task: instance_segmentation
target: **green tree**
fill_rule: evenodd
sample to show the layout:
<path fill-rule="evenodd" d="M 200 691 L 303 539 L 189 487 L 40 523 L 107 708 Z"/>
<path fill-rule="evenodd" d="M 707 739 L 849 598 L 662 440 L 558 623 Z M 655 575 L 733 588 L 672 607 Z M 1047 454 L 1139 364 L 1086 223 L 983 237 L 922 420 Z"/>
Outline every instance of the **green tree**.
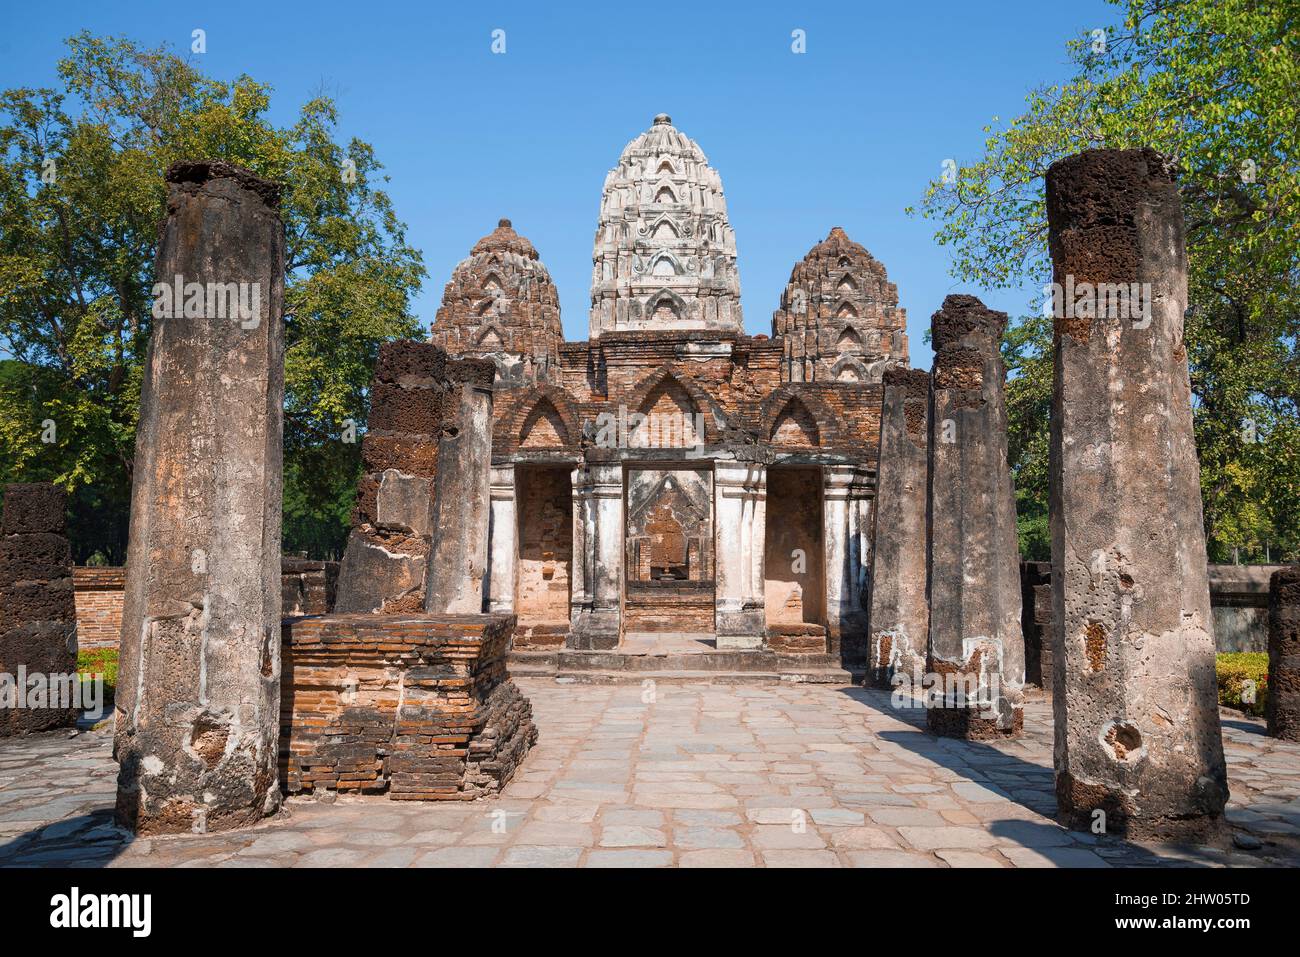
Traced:
<path fill-rule="evenodd" d="M 1212 557 L 1223 560 L 1239 549 L 1254 560 L 1271 544 L 1273 558 L 1300 553 L 1300 351 L 1300 149 L 1300 2 L 1290 0 L 1110 0 L 1123 11 L 1120 22 L 1068 43 L 1076 73 L 1068 82 L 1031 91 L 1025 112 L 1003 126 L 986 125 L 983 155 L 930 185 L 918 207 L 924 216 L 943 221 L 935 239 L 953 251 L 955 276 L 984 286 L 1002 288 L 1050 282 L 1044 195 L 1044 174 L 1053 161 L 1086 148 L 1152 146 L 1176 163 L 1186 215 L 1191 312 L 1186 329 L 1207 532 Z M 1011 330 L 1007 344 L 1012 457 L 1020 492 L 1022 543 L 1032 548 L 1046 512 L 1046 411 L 1051 382 L 1050 325 L 1030 317 Z"/>
<path fill-rule="evenodd" d="M 360 467 L 358 445 L 342 441 L 349 420 L 359 428 L 365 420 L 365 393 L 380 342 L 419 332 L 409 305 L 425 274 L 420 253 L 409 245 L 382 184 L 386 179 L 370 145 L 354 138 L 345 145 L 336 140 L 338 114 L 334 102 L 320 94 L 303 104 L 293 125 L 280 129 L 268 120 L 271 89 L 244 75 L 228 82 L 211 79 L 165 48 L 143 49 L 129 40 L 81 34 L 68 40 L 68 55 L 58 63 L 60 89 L 13 89 L 0 93 L 0 359 L 0 481 L 54 480 L 70 491 L 73 547 L 78 559 L 123 560 L 141 369 L 148 341 L 156 233 L 165 210 L 164 171 L 178 159 L 227 159 L 284 185 L 283 211 L 286 233 L 286 549 L 337 554 L 346 533 L 347 513 Z"/>

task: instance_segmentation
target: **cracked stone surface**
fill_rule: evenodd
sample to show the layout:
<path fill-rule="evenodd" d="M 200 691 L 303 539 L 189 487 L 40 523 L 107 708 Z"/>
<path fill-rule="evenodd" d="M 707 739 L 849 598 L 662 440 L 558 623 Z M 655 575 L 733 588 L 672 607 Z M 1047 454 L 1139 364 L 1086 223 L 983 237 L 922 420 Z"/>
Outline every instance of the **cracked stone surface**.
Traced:
<path fill-rule="evenodd" d="M 1063 829 L 1054 822 L 1050 700 L 1032 696 L 1025 705 L 1025 736 L 1014 741 L 974 742 L 930 736 L 921 709 L 894 710 L 888 692 L 833 685 L 733 686 L 705 682 L 657 685 L 562 685 L 544 677 L 516 680 L 533 703 L 541 738 L 502 798 L 469 803 L 396 804 L 383 798 L 340 798 L 332 803 L 293 799 L 279 815 L 245 831 L 130 839 L 111 825 L 116 768 L 110 757 L 111 734 L 48 732 L 0 744 L 0 866 L 447 867 L 1032 867 L 1300 865 L 1300 744 L 1266 738 L 1262 721 L 1222 712 L 1231 794 L 1227 815 L 1236 842 L 1226 847 L 1150 847 Z"/>

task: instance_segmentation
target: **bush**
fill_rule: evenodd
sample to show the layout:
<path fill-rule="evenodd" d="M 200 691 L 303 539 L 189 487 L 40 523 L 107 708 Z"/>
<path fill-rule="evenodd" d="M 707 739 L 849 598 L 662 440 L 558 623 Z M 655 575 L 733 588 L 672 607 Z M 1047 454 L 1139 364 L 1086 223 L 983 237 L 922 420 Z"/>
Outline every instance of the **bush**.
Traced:
<path fill-rule="evenodd" d="M 1260 652 L 1237 652 L 1233 653 L 1221 653 L 1216 656 L 1216 671 L 1220 705 L 1263 717 L 1268 687 L 1268 654 Z M 1247 682 L 1253 682 L 1253 701 L 1242 701 L 1242 694 L 1251 687 Z M 1251 694 L 1247 693 L 1247 698 L 1252 698 Z"/>
<path fill-rule="evenodd" d="M 78 652 L 77 668 L 83 682 L 90 679 L 93 675 L 102 674 L 104 683 L 104 702 L 106 706 L 114 701 L 115 687 L 118 675 L 118 650 L 114 649 L 104 649 L 84 650 Z"/>

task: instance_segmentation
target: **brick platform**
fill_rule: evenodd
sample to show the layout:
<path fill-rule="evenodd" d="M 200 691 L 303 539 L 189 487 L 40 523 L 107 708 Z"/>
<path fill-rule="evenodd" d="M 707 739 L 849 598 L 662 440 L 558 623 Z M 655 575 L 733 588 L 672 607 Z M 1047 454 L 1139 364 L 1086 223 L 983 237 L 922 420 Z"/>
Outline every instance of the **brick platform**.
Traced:
<path fill-rule="evenodd" d="M 281 777 L 290 794 L 323 788 L 343 792 L 385 792 L 394 800 L 468 800 L 501 792 L 537 738 L 530 705 L 506 672 L 506 662 L 515 616 L 383 616 L 353 614 L 287 619 L 283 626 Z"/>

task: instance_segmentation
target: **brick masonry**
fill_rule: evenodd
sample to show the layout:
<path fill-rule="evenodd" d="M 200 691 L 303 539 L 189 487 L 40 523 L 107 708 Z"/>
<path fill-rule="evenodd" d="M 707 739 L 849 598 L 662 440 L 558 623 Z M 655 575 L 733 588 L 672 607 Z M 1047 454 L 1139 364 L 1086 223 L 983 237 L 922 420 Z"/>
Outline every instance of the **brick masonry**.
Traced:
<path fill-rule="evenodd" d="M 73 569 L 77 626 L 78 649 L 82 651 L 117 647 L 120 639 L 125 571 L 124 567 L 78 567 Z"/>
<path fill-rule="evenodd" d="M 85 567 L 73 568 L 76 608 L 78 650 L 117 648 L 120 638 L 125 569 L 119 566 Z M 339 564 L 331 561 L 316 561 L 286 556 L 282 560 L 282 584 L 283 608 L 285 616 L 326 614 L 332 611 Z"/>
<path fill-rule="evenodd" d="M 281 567 L 283 613 L 286 617 L 304 615 L 319 615 L 328 613 L 333 609 L 339 570 L 339 563 L 283 556 Z"/>
<path fill-rule="evenodd" d="M 341 611 L 395 613 L 421 610 L 424 599 L 424 579 L 430 546 L 434 484 L 438 470 L 438 450 L 446 414 L 446 353 L 434 344 L 402 340 L 381 345 L 371 386 L 368 431 L 362 443 L 363 475 L 359 483 L 350 533 L 339 575 L 337 608 Z"/>
<path fill-rule="evenodd" d="M 537 738 L 530 705 L 505 670 L 515 616 L 334 615 L 286 620 L 283 627 L 281 717 L 281 778 L 288 793 L 329 791 L 385 793 L 393 800 L 464 801 L 501 792 Z"/>
<path fill-rule="evenodd" d="M 1279 566 L 1210 565 L 1208 569 L 1216 648 L 1219 653 L 1245 651 L 1266 652 L 1268 645 L 1268 580 Z M 1022 621 L 1026 653 L 1026 681 L 1051 693 L 1052 688 L 1052 659 L 1051 634 L 1053 617 L 1050 562 L 1021 562 Z"/>

